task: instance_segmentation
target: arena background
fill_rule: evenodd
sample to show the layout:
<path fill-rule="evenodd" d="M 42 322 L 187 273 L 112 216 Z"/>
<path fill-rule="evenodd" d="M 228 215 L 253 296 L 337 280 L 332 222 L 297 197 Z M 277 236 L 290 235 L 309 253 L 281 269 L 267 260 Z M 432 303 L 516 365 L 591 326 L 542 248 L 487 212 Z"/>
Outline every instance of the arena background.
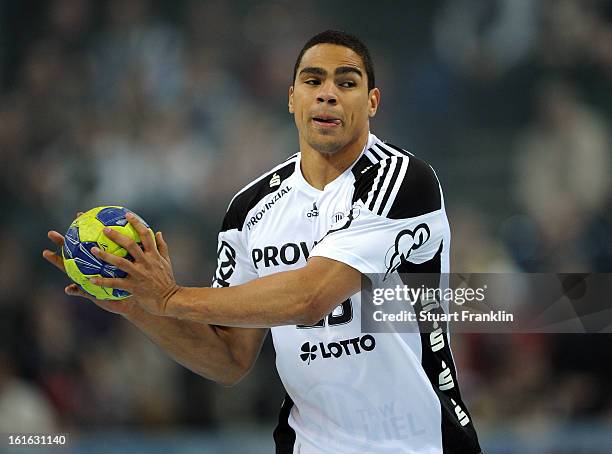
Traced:
<path fill-rule="evenodd" d="M 285 103 L 296 53 L 311 35 L 330 27 L 360 35 L 371 46 L 383 102 L 371 128 L 380 136 L 409 149 L 435 166 L 444 188 L 453 237 L 453 271 L 478 272 L 609 272 L 612 267 L 612 201 L 610 196 L 612 91 L 612 3 L 594 0 L 496 0 L 306 2 L 94 0 L 6 1 L 0 2 L 0 162 L 1 176 L 0 276 L 0 433 L 66 433 L 73 452 L 156 452 L 251 453 L 272 451 L 271 431 L 283 396 L 269 339 L 251 375 L 233 389 L 218 386 L 174 364 L 130 324 L 89 304 L 62 294 L 67 280 L 41 259 L 48 229 L 65 230 L 77 211 L 104 204 L 124 204 L 145 217 L 169 242 L 178 280 L 187 285 L 209 285 L 215 264 L 217 230 L 232 194 L 276 162 L 298 151 L 296 133 Z M 453 342 L 463 391 L 487 453 L 607 453 L 612 449 L 611 340 L 609 335 L 460 335 Z M 11 451 L 3 434 L 0 452 Z"/>

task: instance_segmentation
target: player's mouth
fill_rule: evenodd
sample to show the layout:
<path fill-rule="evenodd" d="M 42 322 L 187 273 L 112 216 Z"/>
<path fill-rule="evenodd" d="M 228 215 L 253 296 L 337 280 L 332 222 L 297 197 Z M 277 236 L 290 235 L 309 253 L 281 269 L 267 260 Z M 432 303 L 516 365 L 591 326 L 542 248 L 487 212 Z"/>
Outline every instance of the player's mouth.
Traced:
<path fill-rule="evenodd" d="M 313 123 L 318 126 L 324 128 L 332 128 L 340 126 L 343 123 L 340 119 L 326 115 L 318 115 L 312 117 Z"/>

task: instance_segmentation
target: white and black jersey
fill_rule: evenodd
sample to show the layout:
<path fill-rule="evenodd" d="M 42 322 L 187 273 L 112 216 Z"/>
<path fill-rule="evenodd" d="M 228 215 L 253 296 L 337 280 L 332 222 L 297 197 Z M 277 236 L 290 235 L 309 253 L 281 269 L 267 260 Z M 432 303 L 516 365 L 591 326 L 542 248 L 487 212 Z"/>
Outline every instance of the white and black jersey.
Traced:
<path fill-rule="evenodd" d="M 318 454 L 323 453 L 477 453 L 481 452 L 471 418 L 459 392 L 457 377 L 446 334 L 432 346 L 430 333 L 398 333 L 378 334 L 361 332 L 361 300 L 358 292 L 313 326 L 280 326 L 271 329 L 275 348 L 277 369 L 287 392 L 274 435 L 278 453 Z M 213 286 L 219 287 L 242 284 L 254 278 L 303 267 L 311 256 L 321 256 L 343 262 L 363 273 L 449 272 L 450 233 L 439 183 L 432 167 L 411 154 L 370 134 L 366 146 L 354 164 L 322 190 L 310 186 L 300 171 L 300 153 L 294 155 L 241 190 L 231 201 L 219 235 L 218 264 Z M 415 250 L 389 252 L 399 247 L 401 236 L 416 236 L 425 229 L 427 234 Z"/>

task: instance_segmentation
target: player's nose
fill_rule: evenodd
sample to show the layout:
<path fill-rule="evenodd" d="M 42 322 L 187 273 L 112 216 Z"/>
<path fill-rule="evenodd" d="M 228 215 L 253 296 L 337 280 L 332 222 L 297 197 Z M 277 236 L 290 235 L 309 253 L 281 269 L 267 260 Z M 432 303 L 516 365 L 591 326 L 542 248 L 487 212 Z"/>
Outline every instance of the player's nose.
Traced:
<path fill-rule="evenodd" d="M 317 101 L 320 103 L 326 103 L 333 104 L 337 103 L 337 96 L 335 92 L 332 84 L 322 84 L 317 94 Z"/>
<path fill-rule="evenodd" d="M 325 103 L 326 102 L 330 104 L 335 104 L 337 101 L 336 97 L 332 95 L 320 95 L 317 97 L 317 101 L 321 103 Z"/>

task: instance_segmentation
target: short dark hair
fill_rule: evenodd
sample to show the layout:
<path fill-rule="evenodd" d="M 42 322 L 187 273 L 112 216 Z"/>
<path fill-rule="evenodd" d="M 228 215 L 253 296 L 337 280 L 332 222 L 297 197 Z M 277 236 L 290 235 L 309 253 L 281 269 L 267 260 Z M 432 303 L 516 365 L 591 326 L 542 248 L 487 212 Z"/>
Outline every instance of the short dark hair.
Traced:
<path fill-rule="evenodd" d="M 375 77 L 373 63 L 368 48 L 360 39 L 355 36 L 345 32 L 334 30 L 326 30 L 314 36 L 308 40 L 301 50 L 297 58 L 294 68 L 292 83 L 294 83 L 297 75 L 297 71 L 301 62 L 303 56 L 306 51 L 312 47 L 319 44 L 332 44 L 346 47 L 354 51 L 362 60 L 366 71 L 368 86 L 368 91 L 375 87 Z"/>

